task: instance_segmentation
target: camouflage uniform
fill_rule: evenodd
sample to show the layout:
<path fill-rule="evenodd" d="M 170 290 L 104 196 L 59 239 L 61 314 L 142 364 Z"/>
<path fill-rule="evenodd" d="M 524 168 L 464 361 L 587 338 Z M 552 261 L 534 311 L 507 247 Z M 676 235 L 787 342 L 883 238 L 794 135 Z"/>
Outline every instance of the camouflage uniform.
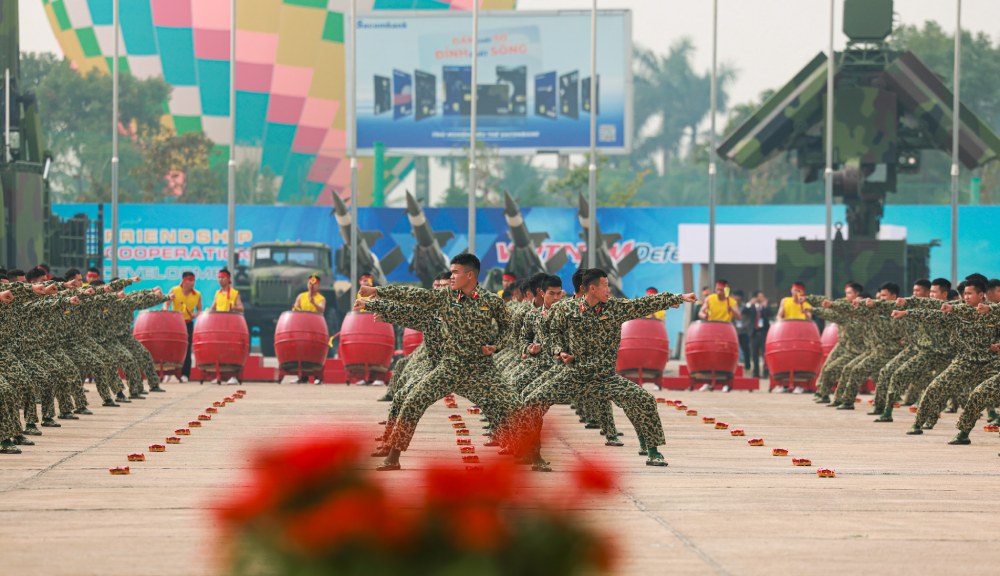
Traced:
<path fill-rule="evenodd" d="M 423 345 L 422 342 L 411 354 L 397 360 L 393 367 L 393 372 L 387 386 L 387 396 L 390 401 L 404 384 L 403 375 L 405 374 L 406 368 L 412 360 L 413 355 L 420 351 Z"/>
<path fill-rule="evenodd" d="M 20 418 L 18 413 L 19 407 L 19 395 L 16 389 L 4 378 L 0 375 L 0 440 L 7 441 L 22 436 L 22 432 Z"/>
<path fill-rule="evenodd" d="M 516 352 L 525 356 L 519 365 L 517 370 L 512 371 L 509 376 L 509 381 L 513 389 L 519 394 L 531 383 L 554 364 L 553 357 L 551 353 L 551 341 L 548 335 L 547 316 L 550 310 L 542 307 L 533 307 L 525 315 L 516 344 Z M 542 349 L 538 354 L 532 355 L 528 349 L 533 344 L 541 344 Z"/>
<path fill-rule="evenodd" d="M 535 306 L 530 302 L 509 302 L 503 306 L 509 311 L 510 321 L 507 328 L 501 332 L 500 341 L 501 348 L 494 354 L 498 355 L 494 360 L 498 372 L 503 376 L 511 366 L 519 364 L 521 351 L 517 344 L 520 333 L 520 329 L 527 314 Z"/>
<path fill-rule="evenodd" d="M 0 349 L 0 376 L 6 379 L 14 388 L 18 394 L 19 410 L 23 411 L 25 423 L 29 428 L 35 428 L 38 422 L 39 383 L 20 360 L 27 355 L 23 335 L 28 330 L 25 326 L 26 318 L 23 312 L 31 291 L 30 286 L 26 284 L 12 283 L 3 287 L 15 293 L 15 300 L 7 305 L 0 305 L 0 342 L 5 343 Z"/>
<path fill-rule="evenodd" d="M 936 320 L 940 317 L 951 332 L 951 337 L 956 343 L 957 356 L 929 385 L 920 401 L 920 407 L 911 431 L 918 432 L 926 424 L 934 425 L 948 397 L 952 395 L 960 395 L 963 390 L 970 390 L 975 386 L 996 374 L 995 355 L 990 350 L 997 328 L 997 319 L 979 315 L 973 307 L 963 304 L 955 305 L 951 313 L 946 314 L 938 310 L 919 309 L 910 311 L 909 314 L 922 319 L 932 318 Z"/>
<path fill-rule="evenodd" d="M 616 299 L 590 307 L 581 298 L 574 301 L 574 308 L 571 313 L 553 316 L 548 327 L 553 340 L 553 354 L 557 356 L 565 351 L 575 359 L 525 397 L 525 408 L 528 419 L 528 447 L 540 446 L 540 436 L 544 415 L 553 404 L 568 401 L 581 395 L 594 396 L 609 399 L 623 409 L 635 428 L 641 443 L 650 448 L 664 445 L 665 439 L 654 397 L 646 390 L 616 373 L 616 363 L 621 337 L 621 327 L 624 322 L 643 317 L 654 312 L 679 305 L 682 301 L 681 296 L 664 292 L 632 300 Z"/>
<path fill-rule="evenodd" d="M 844 369 L 848 363 L 864 351 L 863 344 L 863 329 L 847 311 L 845 306 L 851 306 L 845 299 L 838 300 L 834 302 L 843 306 L 830 308 L 822 308 L 822 302 L 826 297 L 817 295 L 809 295 L 805 300 L 813 305 L 813 316 L 838 324 L 838 342 L 828 356 L 817 379 L 816 396 L 825 401 L 829 396 L 837 382 L 841 379 Z"/>
<path fill-rule="evenodd" d="M 976 386 L 969 395 L 958 421 L 957 426 L 960 432 L 967 436 L 975 425 L 984 410 L 993 410 L 1000 404 L 1000 358 L 993 353 L 992 360 L 994 375 Z M 991 304 L 992 311 L 987 315 L 972 319 L 971 314 L 965 313 L 970 321 L 994 326 L 992 342 L 997 343 L 1000 339 L 1000 311 L 1000 305 Z"/>
<path fill-rule="evenodd" d="M 891 322 L 890 309 L 878 304 L 895 303 L 884 301 L 870 307 L 864 304 L 859 305 L 855 314 L 860 322 L 867 324 L 864 341 L 868 351 L 852 360 L 845 368 L 836 395 L 844 408 L 852 408 L 860 387 L 869 377 L 873 377 L 877 391 L 887 385 L 890 373 L 884 373 L 885 380 L 882 379 L 885 368 L 893 364 L 893 360 L 904 348 L 902 343 L 904 336 L 901 324 Z M 880 411 L 876 400 L 876 409 Z"/>
<path fill-rule="evenodd" d="M 113 337 L 121 347 L 125 349 L 134 360 L 141 372 L 145 374 L 152 390 L 159 389 L 159 376 L 150 353 L 133 335 L 132 330 L 136 312 L 170 300 L 166 295 L 159 295 L 149 290 L 144 290 L 129 294 L 118 303 L 118 308 L 112 324 Z M 133 390 L 130 380 L 130 395 L 142 394 L 144 391 L 141 378 Z"/>
<path fill-rule="evenodd" d="M 420 419 L 428 407 L 453 391 L 477 403 L 495 424 L 496 439 L 507 446 L 516 435 L 519 403 L 515 394 L 500 381 L 492 356 L 483 356 L 482 347 L 486 345 L 500 345 L 500 337 L 510 326 L 510 315 L 500 297 L 477 286 L 470 297 L 459 291 L 451 290 L 431 290 L 399 286 L 378 287 L 377 297 L 422 307 L 426 316 L 439 318 L 442 324 L 443 357 L 432 371 L 419 380 L 403 402 L 397 422 L 387 443 L 392 448 L 403 452 L 407 449 Z"/>
<path fill-rule="evenodd" d="M 73 347 L 66 352 L 82 370 L 93 378 L 98 393 L 106 405 L 113 404 L 116 388 L 121 388 L 121 380 L 115 366 L 105 351 L 90 335 L 90 326 L 101 322 L 106 307 L 117 298 L 117 294 L 113 293 L 100 293 L 84 299 L 81 304 L 73 308 L 69 317 L 69 330 L 72 335 Z"/>
<path fill-rule="evenodd" d="M 911 345 L 893 361 L 894 368 L 891 373 L 885 395 L 882 399 L 883 416 L 882 421 L 891 421 L 893 406 L 904 392 L 911 398 L 918 401 L 920 395 L 933 378 L 952 362 L 955 352 L 951 337 L 951 332 L 946 325 L 946 320 L 943 315 L 924 318 L 909 315 L 892 320 L 900 324 L 901 328 L 911 335 Z M 944 302 L 928 298 L 907 298 L 904 308 L 939 309 Z M 879 398 L 876 396 L 876 412 L 879 407 Z"/>
<path fill-rule="evenodd" d="M 608 441 L 617 440 L 618 433 L 614 420 L 611 400 L 604 397 L 585 394 L 580 394 L 569 401 L 577 407 L 577 412 L 583 421 L 596 424 Z M 544 332 L 542 354 L 553 354 L 557 343 L 553 339 L 550 332 L 554 319 L 560 316 L 573 313 L 579 306 L 581 300 L 574 298 L 565 298 L 553 304 L 546 316 L 546 321 L 540 327 Z M 549 367 L 534 380 L 526 385 L 520 392 L 522 402 L 536 389 L 562 371 L 566 365 L 561 361 L 556 360 L 554 354 L 553 359 Z M 554 320 L 557 324 L 563 320 Z"/>
<path fill-rule="evenodd" d="M 26 342 L 25 355 L 21 362 L 41 377 L 41 399 L 43 421 L 52 421 L 55 415 L 55 402 L 58 401 L 60 417 L 71 415 L 75 408 L 72 396 L 73 387 L 82 385 L 82 379 L 74 363 L 63 354 L 59 346 L 62 325 L 61 318 L 70 305 L 70 294 L 56 294 L 37 299 L 25 305 L 25 310 L 31 321 L 26 330 L 21 336 Z"/>

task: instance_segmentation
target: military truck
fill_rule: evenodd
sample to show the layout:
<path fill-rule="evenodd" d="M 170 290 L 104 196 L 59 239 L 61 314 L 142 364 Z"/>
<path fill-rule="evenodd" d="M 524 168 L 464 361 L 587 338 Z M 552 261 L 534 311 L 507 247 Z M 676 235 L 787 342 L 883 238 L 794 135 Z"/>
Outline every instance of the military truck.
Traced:
<path fill-rule="evenodd" d="M 327 300 L 325 315 L 331 336 L 339 330 L 342 317 L 339 311 L 333 274 L 332 250 L 327 244 L 308 242 L 255 243 L 250 249 L 250 260 L 248 265 L 240 264 L 234 272 L 233 285 L 242 293 L 248 327 L 259 335 L 262 355 L 274 356 L 274 334 L 278 318 L 283 312 L 291 310 L 297 295 L 306 290 L 308 277 L 315 272 L 322 278 L 321 292 Z"/>

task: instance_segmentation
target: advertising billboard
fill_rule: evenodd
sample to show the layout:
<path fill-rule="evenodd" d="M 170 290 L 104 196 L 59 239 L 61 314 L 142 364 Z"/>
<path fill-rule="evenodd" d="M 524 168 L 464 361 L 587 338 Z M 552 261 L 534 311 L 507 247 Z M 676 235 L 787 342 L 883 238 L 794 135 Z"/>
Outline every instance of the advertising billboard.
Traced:
<path fill-rule="evenodd" d="M 536 151 L 582 152 L 590 148 L 590 110 L 597 112 L 597 145 L 603 153 L 628 153 L 632 133 L 631 15 L 629 11 L 598 11 L 597 102 L 591 106 L 590 33 L 590 11 L 532 12 L 491 12 L 480 16 L 476 86 L 477 112 L 477 139 L 506 153 L 530 153 Z M 471 19 L 467 13 L 426 14 L 385 12 L 357 19 L 357 135 L 359 154 L 370 153 L 376 141 L 397 152 L 442 155 L 455 154 L 468 146 L 473 88 Z"/>

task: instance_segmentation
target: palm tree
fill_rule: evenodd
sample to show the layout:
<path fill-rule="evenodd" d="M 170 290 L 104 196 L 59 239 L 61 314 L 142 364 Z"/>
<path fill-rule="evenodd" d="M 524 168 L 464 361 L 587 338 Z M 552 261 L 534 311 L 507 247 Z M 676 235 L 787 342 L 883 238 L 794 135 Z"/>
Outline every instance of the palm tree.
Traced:
<path fill-rule="evenodd" d="M 682 38 L 672 45 L 667 55 L 658 55 L 650 50 L 638 49 L 634 55 L 635 68 L 634 91 L 635 141 L 634 161 L 641 165 L 657 157 L 664 170 L 671 158 L 678 156 L 685 133 L 690 135 L 691 150 L 697 142 L 699 125 L 710 111 L 710 73 L 698 74 L 692 68 L 691 61 L 695 48 L 690 38 Z M 725 110 L 728 101 L 726 89 L 736 77 L 735 69 L 723 64 L 718 72 L 718 110 Z"/>

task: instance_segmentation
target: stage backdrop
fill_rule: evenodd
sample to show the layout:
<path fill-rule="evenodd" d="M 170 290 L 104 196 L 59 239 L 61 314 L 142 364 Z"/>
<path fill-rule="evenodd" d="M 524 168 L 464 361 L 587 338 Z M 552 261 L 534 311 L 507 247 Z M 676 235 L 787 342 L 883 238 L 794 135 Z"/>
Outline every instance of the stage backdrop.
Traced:
<path fill-rule="evenodd" d="M 214 292 L 216 271 L 227 262 L 226 205 L 127 204 L 120 207 L 119 263 L 121 276 L 137 274 L 165 288 L 177 283 L 183 270 L 193 270 L 198 277 L 200 290 Z M 630 296 L 640 296 L 648 285 L 676 293 L 682 289 L 681 266 L 678 262 L 678 225 L 708 223 L 708 210 L 704 207 L 599 208 L 598 218 L 603 234 L 620 233 L 621 239 L 609 248 L 616 259 L 631 251 L 638 251 L 640 264 L 623 278 L 624 291 Z M 237 206 L 237 245 L 242 257 L 253 242 L 304 241 L 324 242 L 335 249 L 343 244 L 336 222 L 326 207 Z M 992 227 L 1000 218 L 1000 207 L 976 206 L 960 209 L 960 275 L 980 271 L 990 277 L 1000 276 L 1000 237 Z M 905 228 L 909 243 L 941 242 L 942 246 L 931 250 L 931 276 L 948 276 L 950 269 L 950 219 L 948 206 L 886 206 L 883 224 Z M 525 208 L 522 213 L 530 232 L 547 232 L 550 240 L 538 246 L 543 258 L 562 247 L 567 248 L 571 260 L 559 273 L 567 285 L 578 263 L 583 240 L 576 210 L 568 208 Z M 723 206 L 716 211 L 718 224 L 816 225 L 824 223 L 823 206 Z M 371 247 L 375 255 L 381 257 L 398 245 L 407 259 L 412 258 L 415 242 L 404 210 L 392 208 L 360 208 L 359 215 L 361 230 L 380 230 L 384 236 Z M 501 209 L 481 209 L 478 216 L 476 245 L 485 270 L 505 266 L 511 245 Z M 452 231 L 456 235 L 442 248 L 449 258 L 463 251 L 468 246 L 466 209 L 432 208 L 425 212 L 434 231 Z M 97 204 L 65 204 L 52 207 L 62 218 L 81 213 L 97 218 Z M 405 262 L 387 274 L 391 282 L 417 282 Z M 668 326 L 672 335 L 681 329 L 680 313 L 668 313 Z M 110 271 L 111 230 L 105 230 L 105 271 Z M 843 206 L 835 206 L 834 221 L 844 221 Z M 104 215 L 110 215 L 110 207 L 105 204 Z"/>

